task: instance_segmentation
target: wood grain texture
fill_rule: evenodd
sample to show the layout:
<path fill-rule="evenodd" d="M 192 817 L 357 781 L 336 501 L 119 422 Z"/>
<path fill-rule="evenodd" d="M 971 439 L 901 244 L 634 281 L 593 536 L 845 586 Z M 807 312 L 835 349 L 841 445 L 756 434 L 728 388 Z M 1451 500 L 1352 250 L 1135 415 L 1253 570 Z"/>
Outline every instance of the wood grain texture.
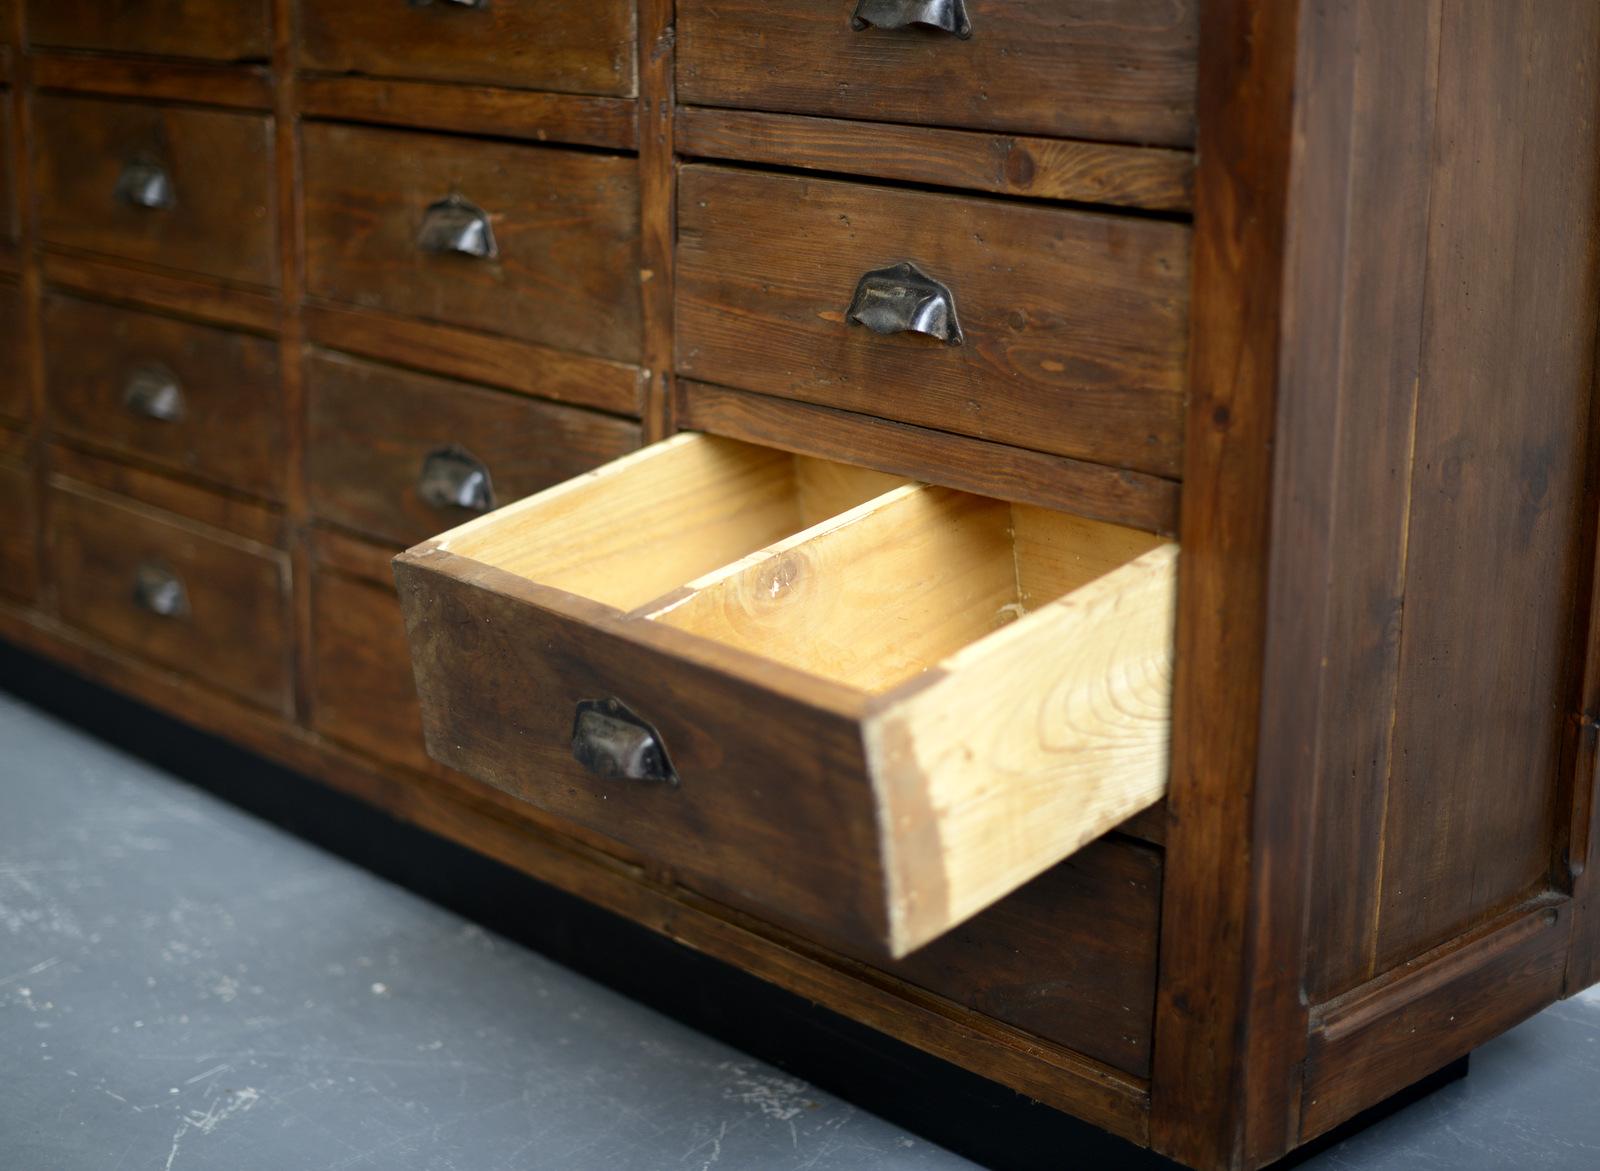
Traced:
<path fill-rule="evenodd" d="M 270 0 L 165 0 L 161 5 L 106 3 L 101 0 L 25 0 L 29 43 L 42 46 L 224 61 L 266 60 L 271 50 Z"/>
<path fill-rule="evenodd" d="M 15 246 L 18 237 L 19 223 L 15 180 L 13 176 L 12 97 L 9 91 L 0 89 L 0 249 L 8 250 Z"/>
<path fill-rule="evenodd" d="M 290 705 L 288 559 L 282 552 L 88 489 L 59 483 L 50 495 L 48 512 L 55 539 L 53 569 L 62 619 L 152 661 L 195 675 L 249 702 L 286 715 Z M 160 616 L 138 606 L 133 585 L 144 566 L 156 566 L 181 580 L 189 612 L 180 616 Z"/>
<path fill-rule="evenodd" d="M 1409 1085 L 1524 1020 L 1560 996 L 1572 923 L 1571 905 L 1560 899 L 1543 899 L 1493 922 L 1483 931 L 1435 952 L 1418 957 L 1382 980 L 1337 1003 L 1320 1017 L 1311 1035 L 1300 1138 L 1306 1142 L 1404 1086 Z"/>
<path fill-rule="evenodd" d="M 587 470 L 639 446 L 641 429 L 632 422 L 390 368 L 335 354 L 311 351 L 305 359 L 308 382 L 307 470 L 311 509 L 318 517 L 405 546 L 459 524 L 472 515 L 462 509 L 432 507 L 418 493 L 419 476 L 429 453 L 456 447 L 487 466 L 496 504 L 507 503 Z"/>
<path fill-rule="evenodd" d="M 273 103 L 273 83 L 267 67 L 207 64 L 194 62 L 52 53 L 36 53 L 30 61 L 36 88 L 153 101 L 176 101 L 215 106 L 270 110 Z"/>
<path fill-rule="evenodd" d="M 632 159 L 546 148 L 512 146 L 426 134 L 312 123 L 302 128 L 308 293 L 319 297 L 626 361 L 640 356 L 639 215 L 637 163 Z M 416 243 L 426 207 L 455 194 L 487 211 L 498 248 L 497 257 L 479 259 L 423 252 Z"/>
<path fill-rule="evenodd" d="M 262 292 L 220 286 L 212 281 L 78 255 L 47 253 L 40 258 L 43 279 L 49 285 L 80 292 L 102 300 L 168 312 L 210 323 L 268 334 L 278 331 L 281 313 L 275 296 Z"/>
<path fill-rule="evenodd" d="M 1433 231 L 1424 287 L 1426 302 L 1405 583 L 1407 605 L 1400 637 L 1393 759 L 1386 818 L 1375 970 L 1383 970 L 1464 931 L 1548 884 L 1552 861 L 1568 841 L 1557 768 L 1572 685 L 1571 633 L 1583 552 L 1580 519 L 1600 280 L 1595 244 L 1600 225 L 1600 111 L 1595 90 L 1563 82 L 1600 68 L 1600 8 L 1577 4 L 1534 22 L 1516 8 L 1447 3 L 1441 29 Z M 1467 558 L 1493 581 L 1492 591 L 1464 567 Z"/>
<path fill-rule="evenodd" d="M 1355 4 L 1326 43 L 1360 44 L 1364 51 L 1341 60 L 1339 124 L 1317 133 L 1343 143 L 1349 174 L 1344 184 L 1332 173 L 1322 185 L 1347 202 L 1345 229 L 1331 246 L 1340 250 L 1321 278 L 1340 298 L 1328 316 L 1343 327 L 1319 332 L 1337 338 L 1335 351 L 1309 355 L 1304 379 L 1319 368 L 1337 382 L 1324 396 L 1335 416 L 1319 418 L 1304 442 L 1333 449 L 1326 493 L 1338 501 L 1321 524 L 1327 544 L 1313 571 L 1326 575 L 1313 594 L 1327 612 L 1321 647 L 1310 652 L 1326 664 L 1310 768 L 1316 776 L 1314 850 L 1307 943 L 1308 996 L 1319 1004 L 1373 976 L 1373 962 L 1397 678 L 1424 309 L 1423 276 L 1428 253 L 1442 0 L 1422 5 Z M 1330 268 L 1343 278 L 1327 281 Z"/>
<path fill-rule="evenodd" d="M 277 286 L 275 206 L 270 120 L 256 115 L 51 95 L 36 100 L 36 177 L 42 239 L 50 243 L 258 286 Z M 125 165 L 136 160 L 157 162 L 171 175 L 177 204 L 164 211 L 131 206 L 116 199 L 116 185 Z"/>
<path fill-rule="evenodd" d="M 1167 861 L 1152 1092 L 1151 1146 L 1195 1167 L 1232 1168 L 1246 1163 L 1246 1109 L 1255 1082 L 1287 1082 L 1290 1070 L 1250 1061 L 1252 1037 L 1276 1041 L 1293 1027 L 1282 1000 L 1254 1000 L 1255 962 L 1276 963 L 1293 972 L 1298 961 L 1271 948 L 1273 927 L 1253 913 L 1274 874 L 1272 843 L 1258 826 L 1258 810 L 1290 798 L 1293 778 L 1257 776 L 1273 465 L 1272 443 L 1278 400 L 1285 229 L 1298 24 L 1296 5 L 1250 0 L 1207 0 L 1201 6 L 1194 251 L 1178 597 Z M 1263 1116 L 1257 1122 L 1281 1135 L 1281 1120 Z M 1286 892 L 1298 907 L 1301 890 L 1292 884 Z"/>
<path fill-rule="evenodd" d="M 626 0 L 587 0 L 579 4 L 544 3 L 539 0 L 500 0 L 480 7 L 451 4 L 375 4 L 367 0 L 301 0 L 297 5 L 299 66 L 312 71 L 373 75 L 628 97 L 635 94 L 634 5 Z"/>
<path fill-rule="evenodd" d="M 309 338 L 324 346 L 392 363 L 436 372 L 464 380 L 483 383 L 553 401 L 583 405 L 622 415 L 638 415 L 641 409 L 643 372 L 637 366 L 459 328 L 422 322 L 313 301 L 302 308 Z"/>
<path fill-rule="evenodd" d="M 0 529 L 0 594 L 20 602 L 31 602 L 37 594 L 40 583 L 38 559 L 38 504 L 33 467 L 13 460 L 5 449 L 12 433 L 0 433 L 0 504 L 8 520 Z"/>
<path fill-rule="evenodd" d="M 678 151 L 685 156 L 746 162 L 866 176 L 945 187 L 963 187 L 999 194 L 1180 212 L 1191 209 L 1193 156 L 1187 151 L 860 122 L 839 119 L 686 106 L 677 110 Z"/>
<path fill-rule="evenodd" d="M 1068 510 L 1088 517 L 1167 534 L 1176 533 L 1179 486 L 1173 481 L 1088 462 L 1011 447 L 849 412 L 685 380 L 678 382 L 677 422 L 682 426 L 811 456 L 834 457 L 915 479 L 1018 502 Z"/>
<path fill-rule="evenodd" d="M 678 92 L 685 103 L 1175 146 L 1193 141 L 1197 4 L 1140 0 L 1097 0 L 1065 7 L 1048 0 L 966 0 L 974 35 L 968 40 L 924 29 L 851 29 L 854 0 L 680 0 L 678 7 Z"/>
<path fill-rule="evenodd" d="M 307 77 L 298 79 L 300 112 L 309 116 L 536 141 L 574 144 L 618 150 L 634 150 L 638 144 L 637 103 L 627 99 L 524 91 L 484 86 L 451 85 L 356 77 Z"/>
<path fill-rule="evenodd" d="M 26 341 L 24 319 L 24 305 L 20 289 L 13 283 L 0 278 L 0 351 L 10 355 L 23 354 Z M 0 417 L 23 421 L 31 415 L 31 389 L 25 368 L 22 363 L 13 360 L 0 362 Z"/>
<path fill-rule="evenodd" d="M 1183 225 L 806 178 L 689 165 L 680 170 L 676 369 L 685 376 L 1157 474 L 1175 475 L 1180 467 L 1189 270 L 1189 231 Z M 863 274 L 907 259 L 949 287 L 967 340 L 955 347 L 918 334 L 881 335 L 846 322 L 845 312 Z"/>
<path fill-rule="evenodd" d="M 152 664 L 142 662 L 37 612 L 0 603 L 0 638 L 55 659 L 181 719 L 209 729 L 405 819 L 560 888 L 906 1042 L 1136 1142 L 1145 1142 L 1149 1123 L 1147 1090 L 1142 1080 L 1016 1028 L 962 1010 L 960 1005 L 676 886 L 663 885 L 637 869 L 505 814 L 480 796 L 427 777 L 398 777 L 350 750 Z"/>
<path fill-rule="evenodd" d="M 286 437 L 276 347 L 270 340 L 50 293 L 43 304 L 47 388 L 55 433 L 270 499 L 281 499 L 285 484 L 283 449 Z M 182 390 L 182 416 L 175 420 L 154 419 L 128 407 L 124 395 L 131 378 L 143 371 L 163 371 Z"/>
<path fill-rule="evenodd" d="M 647 437 L 654 442 L 674 431 L 674 317 L 677 227 L 676 195 L 677 157 L 674 73 L 676 34 L 674 0 L 641 0 L 639 7 L 639 36 L 643 51 L 640 63 L 640 114 L 639 154 L 641 213 L 641 286 L 644 335 L 643 360 L 648 372 L 644 418 Z"/>
<path fill-rule="evenodd" d="M 190 520 L 207 527 L 221 529 L 255 543 L 279 546 L 286 544 L 288 531 L 282 509 L 227 492 L 198 489 L 169 475 L 97 454 L 60 445 L 47 450 L 47 466 L 51 480 L 66 479 Z"/>

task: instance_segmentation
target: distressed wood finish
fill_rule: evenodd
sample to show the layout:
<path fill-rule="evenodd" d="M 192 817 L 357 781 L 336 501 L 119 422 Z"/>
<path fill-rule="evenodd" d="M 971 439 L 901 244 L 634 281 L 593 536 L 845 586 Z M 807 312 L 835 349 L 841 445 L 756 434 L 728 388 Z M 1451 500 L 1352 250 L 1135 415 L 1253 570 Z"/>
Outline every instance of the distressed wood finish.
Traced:
<path fill-rule="evenodd" d="M 306 289 L 316 296 L 627 361 L 640 357 L 638 165 L 632 159 L 545 148 L 509 146 L 442 136 L 310 123 L 302 128 L 306 219 Z M 479 259 L 426 253 L 416 243 L 427 207 L 457 194 L 486 211 L 499 249 L 496 257 Z"/>
<path fill-rule="evenodd" d="M 288 560 L 282 553 L 232 535 L 59 480 L 47 503 L 54 539 L 54 571 L 62 620 L 157 663 L 191 672 L 240 698 L 281 713 L 289 711 Z M 187 612 L 169 617 L 141 608 L 134 596 L 135 581 L 147 566 L 175 575 L 185 590 Z"/>
<path fill-rule="evenodd" d="M 153 101 L 175 101 L 229 107 L 266 110 L 272 108 L 273 84 L 266 66 L 240 67 L 205 63 L 142 59 L 119 59 L 98 54 L 38 54 L 31 59 L 34 84 L 39 88 Z"/>
<path fill-rule="evenodd" d="M 470 454 L 488 469 L 495 502 L 505 503 L 574 476 L 640 445 L 640 429 L 636 423 L 408 372 L 314 350 L 306 358 L 308 393 L 307 470 L 311 509 L 319 518 L 405 546 L 469 519 L 472 514 L 456 507 L 436 508 L 418 495 L 419 476 L 429 453 L 453 449 Z"/>
<path fill-rule="evenodd" d="M 898 957 L 938 936 L 1160 797 L 1165 785 L 1173 548 L 1150 535 L 942 490 L 905 485 L 851 508 L 884 485 L 723 440 L 684 435 L 448 534 L 397 561 L 433 753 L 451 765 L 688 871 L 779 918 L 797 913 L 826 936 L 878 944 Z M 571 760 L 577 704 L 615 696 L 655 726 L 679 782 L 625 787 L 589 776 Z M 745 781 L 765 739 L 790 726 L 824 736 L 818 760 L 769 753 L 758 790 Z M 870 849 L 846 871 L 804 831 L 827 809 L 842 843 Z M 1053 663 L 1026 660 L 1042 638 L 1076 642 L 1081 653 Z M 524 671 L 539 684 L 520 690 L 492 680 L 502 671 Z M 507 727 L 519 728 L 520 751 L 508 758 L 498 742 Z"/>
<path fill-rule="evenodd" d="M 0 277 L 0 352 L 13 356 L 25 353 L 24 302 L 19 287 Z M 31 391 L 23 364 L 14 360 L 0 361 L 0 416 L 16 420 L 26 419 L 31 413 Z"/>
<path fill-rule="evenodd" d="M 275 343 L 266 339 L 52 294 L 42 304 L 47 388 L 56 433 L 268 499 L 280 499 L 286 483 L 282 459 L 285 423 Z M 178 419 L 153 418 L 126 401 L 131 380 L 141 375 L 167 375 L 179 389 L 183 401 Z"/>
<path fill-rule="evenodd" d="M 10 92 L 0 88 L 0 257 L 14 247 L 18 236 L 18 216 L 17 201 L 13 177 L 12 122 L 12 98 Z"/>
<path fill-rule="evenodd" d="M 354 77 L 307 77 L 299 80 L 301 112 L 306 116 L 329 118 L 621 150 L 637 148 L 637 102 L 623 99 L 520 91 L 481 86 L 467 86 Z"/>
<path fill-rule="evenodd" d="M 39 573 L 37 561 L 37 522 L 38 512 L 33 468 L 16 459 L 23 453 L 9 449 L 21 446 L 20 436 L 0 430 L 0 505 L 8 519 L 0 529 L 0 595 L 16 601 L 28 602 L 33 600 L 39 588 Z"/>
<path fill-rule="evenodd" d="M 554 4 L 537 0 L 498 0 L 480 7 L 455 4 L 376 4 L 368 0 L 298 0 L 298 59 L 302 68 L 315 71 L 371 75 L 626 97 L 635 94 L 634 5 L 628 0 L 599 0 Z"/>
<path fill-rule="evenodd" d="M 1189 230 L 1179 225 L 814 179 L 691 166 L 681 170 L 677 312 L 677 369 L 687 376 L 1170 477 L 1179 471 L 1188 285 Z M 966 338 L 956 347 L 916 334 L 885 336 L 846 321 L 846 311 L 862 275 L 907 259 L 949 288 Z"/>
<path fill-rule="evenodd" d="M 39 259 L 44 282 L 51 286 L 76 291 L 98 299 L 176 314 L 214 324 L 268 334 L 276 332 L 281 322 L 281 310 L 275 296 L 256 290 L 222 287 L 200 278 L 84 256 L 49 253 Z"/>
<path fill-rule="evenodd" d="M 271 0 L 164 0 L 162 4 L 106 3 L 102 0 L 25 0 L 26 20 L 30 44 L 60 48 L 109 51 L 156 56 L 234 61 L 265 61 L 271 50 Z"/>
<path fill-rule="evenodd" d="M 1188 212 L 1192 203 L 1193 156 L 1186 151 L 919 127 L 873 124 L 836 119 L 689 106 L 677 110 L 678 148 L 682 155 L 868 176 L 945 187 L 962 187 L 1006 195 L 1125 206 L 1167 212 Z"/>
<path fill-rule="evenodd" d="M 852 29 L 853 0 L 678 0 L 678 92 L 683 101 L 694 104 L 1179 146 L 1193 141 L 1198 4 L 1140 0 L 1090 0 L 1065 7 L 1051 0 L 966 0 L 974 34 L 968 41 L 922 29 Z"/>
<path fill-rule="evenodd" d="M 277 285 L 275 191 L 272 182 L 271 124 L 267 118 L 245 114 L 50 95 L 35 100 L 36 160 L 41 237 L 48 243 L 257 286 Z M 131 206 L 116 199 L 117 184 L 125 166 L 137 160 L 158 163 L 170 174 L 177 203 L 166 210 Z"/>

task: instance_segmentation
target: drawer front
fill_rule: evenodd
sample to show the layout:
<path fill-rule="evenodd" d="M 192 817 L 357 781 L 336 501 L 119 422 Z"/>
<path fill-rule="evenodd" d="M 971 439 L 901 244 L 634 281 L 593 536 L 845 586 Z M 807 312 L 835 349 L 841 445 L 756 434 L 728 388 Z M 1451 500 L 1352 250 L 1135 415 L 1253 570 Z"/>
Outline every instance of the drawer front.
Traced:
<path fill-rule="evenodd" d="M 685 167 L 680 175 L 676 368 L 692 378 L 846 409 L 1029 448 L 1175 477 L 1181 469 L 1190 236 L 1186 226 L 1141 219 L 710 167 Z M 942 300 L 952 305 L 961 340 L 912 314 L 875 324 L 901 332 L 881 333 L 849 319 L 860 288 L 871 294 L 905 287 L 902 261 L 943 288 L 914 302 L 920 310 Z"/>
<path fill-rule="evenodd" d="M 704 436 L 681 435 L 448 533 L 396 559 L 430 753 L 439 761 L 669 866 L 712 894 L 819 937 L 906 955 L 966 921 L 1162 797 L 1167 783 L 1175 548 L 1146 533 L 921 485 L 883 486 L 884 476 Z"/>
<path fill-rule="evenodd" d="M 285 432 L 276 345 L 261 338 L 53 294 L 46 296 L 43 312 L 47 395 L 59 432 L 274 500 L 282 496 Z"/>
<path fill-rule="evenodd" d="M 37 555 L 37 498 L 32 468 L 6 457 L 6 449 L 19 444 L 7 434 L 0 432 L 0 505 L 8 519 L 6 524 L 0 527 L 0 597 L 27 602 L 36 597 L 39 581 Z"/>
<path fill-rule="evenodd" d="M 9 90 L 0 89 L 0 241 L 16 241 L 18 233 L 18 207 L 13 176 L 13 154 L 11 144 L 11 95 Z"/>
<path fill-rule="evenodd" d="M 104 0 L 26 0 L 29 41 L 38 46 L 226 61 L 267 59 L 271 52 L 270 0 L 163 0 L 160 4 L 115 2 Z"/>
<path fill-rule="evenodd" d="M 418 133 L 309 123 L 302 130 L 305 178 L 307 286 L 314 296 L 623 360 L 636 360 L 640 354 L 639 203 L 635 160 L 552 148 L 514 146 Z"/>
<path fill-rule="evenodd" d="M 307 358 L 310 426 L 309 475 L 313 511 L 324 520 L 402 545 L 412 543 L 484 510 L 571 477 L 639 446 L 641 431 L 633 422 L 356 360 L 342 355 L 317 352 Z"/>
<path fill-rule="evenodd" d="M 272 177 L 271 121 L 266 116 L 46 95 L 36 102 L 38 187 L 41 233 L 46 242 L 256 286 L 277 285 L 275 210 Z"/>
<path fill-rule="evenodd" d="M 0 278 L 0 352 L 10 355 L 18 355 L 24 352 L 23 301 L 19 287 Z M 14 419 L 23 419 L 29 416 L 29 393 L 24 362 L 12 360 L 0 362 L 0 415 Z"/>
<path fill-rule="evenodd" d="M 312 724 L 319 733 L 395 765 L 421 771 L 438 771 L 425 750 L 420 713 L 405 638 L 399 603 L 392 590 L 358 579 L 324 571 L 314 577 L 312 595 Z"/>
<path fill-rule="evenodd" d="M 60 613 L 65 621 L 158 664 L 200 678 L 244 700 L 285 713 L 291 711 L 288 664 L 290 653 L 287 555 L 283 553 L 109 494 L 65 485 L 53 489 L 50 500 L 54 558 Z"/>
<path fill-rule="evenodd" d="M 855 27 L 856 0 L 678 0 L 678 101 L 685 103 L 1175 146 L 1193 142 L 1198 4 L 1183 0 L 969 0 L 948 7 L 965 9 L 971 35 L 965 38 L 929 27 Z M 887 12 L 906 5 L 869 0 L 859 7 L 880 26 L 893 23 Z"/>
<path fill-rule="evenodd" d="M 487 84 L 629 98 L 635 91 L 633 4 L 624 0 L 592 0 L 571 4 L 542 3 L 537 0 L 499 0 L 476 7 L 452 3 L 404 4 L 380 0 L 302 0 L 299 6 L 300 64 L 308 70 Z"/>

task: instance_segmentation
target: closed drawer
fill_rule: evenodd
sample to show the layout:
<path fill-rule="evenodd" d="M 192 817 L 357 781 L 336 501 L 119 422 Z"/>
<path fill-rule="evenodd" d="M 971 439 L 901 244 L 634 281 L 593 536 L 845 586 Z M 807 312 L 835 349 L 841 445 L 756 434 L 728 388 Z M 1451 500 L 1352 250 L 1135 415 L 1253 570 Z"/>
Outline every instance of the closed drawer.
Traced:
<path fill-rule="evenodd" d="M 322 570 L 314 576 L 312 594 L 312 724 L 319 733 L 392 764 L 420 771 L 437 771 L 425 750 L 420 712 L 409 661 L 399 603 L 392 590 L 358 578 Z"/>
<path fill-rule="evenodd" d="M 307 359 L 309 394 L 309 477 L 313 512 L 325 520 L 404 546 L 481 512 L 569 478 L 639 446 L 641 429 L 630 421 L 377 365 L 335 354 L 315 352 Z"/>
<path fill-rule="evenodd" d="M 19 287 L 0 278 L 0 353 L 14 356 L 11 360 L 0 361 L 0 415 L 15 419 L 26 418 L 29 414 L 29 392 L 25 364 L 14 357 L 24 353 L 23 302 Z"/>
<path fill-rule="evenodd" d="M 57 432 L 268 498 L 282 496 L 285 429 L 275 343 L 261 338 L 53 294 L 46 296 L 43 310 L 47 393 Z"/>
<path fill-rule="evenodd" d="M 584 152 L 326 124 L 307 124 L 302 130 L 305 180 L 307 286 L 313 296 L 495 333 L 620 360 L 636 360 L 640 354 L 639 201 L 635 160 Z"/>
<path fill-rule="evenodd" d="M 26 0 L 29 42 L 37 46 L 228 61 L 267 59 L 271 51 L 270 0 L 162 0 L 160 4 L 117 2 L 102 0 Z"/>
<path fill-rule="evenodd" d="M 289 564 L 286 554 L 227 532 L 91 488 L 56 480 L 49 500 L 60 617 L 71 624 L 176 672 L 194 675 L 241 699 L 285 713 L 290 712 L 288 594 Z"/>
<path fill-rule="evenodd" d="M 23 461 L 24 438 L 21 434 L 0 429 L 0 505 L 7 522 L 0 526 L 0 597 L 26 602 L 35 599 L 39 584 L 37 538 L 37 497 L 33 469 Z"/>
<path fill-rule="evenodd" d="M 1198 4 L 1181 0 L 970 0 L 941 5 L 905 3 L 897 0 L 678 0 L 678 101 L 687 103 L 1152 144 L 1187 146 L 1194 138 Z M 964 11 L 967 37 L 926 25 L 894 27 L 898 14 L 914 8 Z"/>
<path fill-rule="evenodd" d="M 498 85 L 575 93 L 626 97 L 635 94 L 634 5 L 626 0 L 593 0 L 572 4 L 541 3 L 537 0 L 502 0 L 473 6 L 459 3 L 405 4 L 384 0 L 305 0 L 299 5 L 300 65 L 309 70 Z"/>
<path fill-rule="evenodd" d="M 686 433 L 416 547 L 396 562 L 431 753 L 439 760 L 695 877 L 718 895 L 831 939 L 857 940 L 901 956 L 945 932 L 1161 797 L 1166 787 L 1175 547 L 1141 532 L 916 484 L 724 440 Z"/>
<path fill-rule="evenodd" d="M 1181 471 L 1190 235 L 1186 226 L 1152 220 L 711 167 L 685 167 L 680 176 L 676 368 L 686 376 L 1172 477 Z M 943 289 L 916 288 L 918 274 Z"/>
<path fill-rule="evenodd" d="M 50 243 L 259 286 L 277 286 L 270 120 L 266 116 L 93 99 L 46 96 L 36 101 L 37 182 L 41 235 Z"/>

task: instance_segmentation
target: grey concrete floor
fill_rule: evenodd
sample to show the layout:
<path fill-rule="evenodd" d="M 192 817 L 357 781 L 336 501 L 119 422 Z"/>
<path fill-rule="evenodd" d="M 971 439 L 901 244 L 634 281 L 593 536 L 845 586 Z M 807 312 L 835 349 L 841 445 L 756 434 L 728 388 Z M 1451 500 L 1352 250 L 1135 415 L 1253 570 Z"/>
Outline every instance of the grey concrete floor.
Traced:
<path fill-rule="evenodd" d="M 613 993 L 0 694 L 0 1169 L 7 1171 L 294 1171 L 302 1168 L 386 1171 L 711 1170 L 956 1171 L 974 1164 Z M 1477 1053 L 1471 1075 L 1305 1164 L 1312 1169 L 1600 1169 L 1600 999 L 1580 998 L 1555 1007 Z"/>

